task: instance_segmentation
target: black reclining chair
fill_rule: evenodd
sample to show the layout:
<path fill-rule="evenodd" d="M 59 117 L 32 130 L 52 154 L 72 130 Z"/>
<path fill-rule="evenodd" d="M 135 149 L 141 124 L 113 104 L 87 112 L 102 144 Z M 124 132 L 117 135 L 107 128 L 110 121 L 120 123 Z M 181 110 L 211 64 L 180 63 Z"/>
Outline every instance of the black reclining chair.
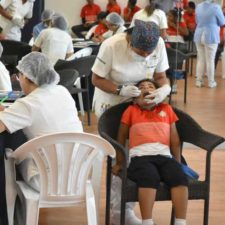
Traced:
<path fill-rule="evenodd" d="M 224 142 L 224 138 L 214 134 L 208 132 L 201 128 L 199 124 L 195 121 L 189 115 L 182 111 L 178 109 L 174 108 L 174 110 L 177 115 L 179 119 L 176 123 L 176 125 L 181 142 L 181 146 L 185 142 L 193 144 L 206 151 L 207 152 L 206 157 L 205 180 L 199 180 L 189 179 L 189 200 L 204 200 L 204 225 L 208 225 L 209 202 L 210 186 L 211 153 L 215 147 Z M 104 138 L 110 142 L 114 147 L 116 149 L 122 153 L 125 159 L 128 159 L 128 151 L 121 145 L 116 141 L 117 137 L 118 130 L 121 118 L 124 111 L 129 105 L 131 103 L 123 103 L 112 107 L 103 113 L 99 120 L 98 126 L 99 134 Z M 123 165 L 123 169 L 121 175 L 122 182 L 121 199 L 121 221 L 120 225 L 125 225 L 125 202 L 134 202 L 138 201 L 138 190 L 136 184 L 127 178 L 127 160 L 124 160 Z M 111 176 L 111 168 L 112 162 L 111 158 L 108 158 L 107 175 L 107 185 L 106 208 L 106 220 L 105 224 L 108 225 L 110 224 L 110 198 Z M 156 201 L 164 201 L 171 200 L 170 192 L 167 186 L 161 183 L 160 187 L 157 191 Z M 172 209 L 171 221 L 171 225 L 174 223 L 174 217 Z M 182 156 L 182 160 L 185 164 L 185 160 Z"/>
<path fill-rule="evenodd" d="M 90 56 L 87 56 L 75 59 L 70 61 L 62 60 L 58 60 L 55 65 L 54 67 L 56 71 L 67 69 L 73 69 L 79 72 L 79 76 L 81 79 L 81 87 L 77 93 L 85 93 L 86 95 L 86 102 L 87 108 L 86 106 L 87 111 L 88 121 L 88 125 L 92 124 L 91 123 L 91 106 L 94 89 L 94 88 L 91 82 L 91 73 L 92 75 L 91 69 L 93 65 L 96 58 L 95 54 Z"/>
<path fill-rule="evenodd" d="M 3 51 L 1 59 L 4 65 L 5 64 L 7 69 L 9 70 L 10 74 L 12 74 L 16 72 L 16 67 L 18 63 L 18 62 L 22 57 L 31 52 L 31 46 L 24 42 L 22 42 L 11 40 L 2 40 L 0 41 L 3 47 Z"/>

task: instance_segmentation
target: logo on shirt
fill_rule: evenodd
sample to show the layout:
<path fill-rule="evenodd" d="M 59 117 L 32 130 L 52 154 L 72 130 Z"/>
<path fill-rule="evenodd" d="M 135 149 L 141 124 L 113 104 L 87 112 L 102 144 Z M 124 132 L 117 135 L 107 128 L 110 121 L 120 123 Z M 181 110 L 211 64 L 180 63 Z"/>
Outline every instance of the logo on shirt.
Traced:
<path fill-rule="evenodd" d="M 164 117 L 166 117 L 166 112 L 162 110 L 162 111 L 159 112 L 159 116 Z"/>

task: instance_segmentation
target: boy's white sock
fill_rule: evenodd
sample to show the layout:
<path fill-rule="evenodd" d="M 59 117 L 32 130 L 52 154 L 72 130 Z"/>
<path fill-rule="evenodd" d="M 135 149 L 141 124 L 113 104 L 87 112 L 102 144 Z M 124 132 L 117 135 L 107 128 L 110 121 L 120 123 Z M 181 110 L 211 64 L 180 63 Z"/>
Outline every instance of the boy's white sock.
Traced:
<path fill-rule="evenodd" d="M 153 219 L 145 219 L 147 220 L 142 220 L 142 225 L 154 225 Z"/>
<path fill-rule="evenodd" d="M 175 224 L 173 225 L 186 225 L 186 220 L 184 219 L 179 219 L 175 218 Z"/>

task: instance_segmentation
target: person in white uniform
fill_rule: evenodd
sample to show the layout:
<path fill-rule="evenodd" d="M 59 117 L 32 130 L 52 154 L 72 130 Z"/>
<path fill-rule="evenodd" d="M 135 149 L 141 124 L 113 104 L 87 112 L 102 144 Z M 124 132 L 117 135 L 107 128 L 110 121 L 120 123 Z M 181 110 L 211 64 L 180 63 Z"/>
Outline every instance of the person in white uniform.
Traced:
<path fill-rule="evenodd" d="M 114 12 L 110 13 L 106 18 L 107 24 L 109 30 L 102 35 L 104 39 L 106 39 L 116 34 L 118 34 L 124 32 L 126 30 L 126 26 L 125 28 L 124 23 L 125 23 L 123 19 L 118 13 Z"/>
<path fill-rule="evenodd" d="M 3 30 L 3 34 L 5 34 L 5 36 L 14 25 L 18 26 L 22 28 L 24 25 L 24 20 L 17 12 L 18 4 L 17 6 L 18 0 L 3 0 L 1 1 L 0 2 L 0 26 Z"/>
<path fill-rule="evenodd" d="M 17 100 L 9 107 L 0 112 L 0 133 L 6 130 L 12 133 L 20 129 L 24 129 L 26 136 L 30 139 L 46 134 L 54 132 L 73 131 L 83 131 L 82 126 L 77 114 L 77 110 L 75 106 L 75 102 L 66 88 L 57 84 L 59 81 L 59 76 L 48 59 L 43 53 L 36 52 L 32 52 L 22 58 L 17 67 L 19 71 L 19 81 L 23 91 L 26 96 Z"/>
<path fill-rule="evenodd" d="M 74 52 L 72 40 L 71 36 L 67 33 L 68 24 L 64 16 L 63 16 L 59 14 L 55 14 L 52 19 L 52 27 L 44 30 L 41 32 L 35 41 L 33 47 L 32 46 L 32 51 L 40 51 L 40 50 L 48 57 L 52 64 L 54 64 L 60 59 L 65 59 L 71 56 Z"/>
<path fill-rule="evenodd" d="M 171 89 L 168 83 L 165 72 L 169 68 L 165 45 L 163 40 L 160 36 L 160 31 L 158 26 L 153 22 L 145 22 L 137 19 L 131 34 L 122 33 L 114 36 L 104 41 L 101 46 L 95 62 L 92 69 L 93 73 L 92 78 L 92 82 L 95 87 L 95 90 L 93 102 L 93 107 L 98 118 L 108 108 L 121 102 L 140 95 L 141 91 L 134 85 L 139 81 L 146 78 L 153 78 L 159 84 L 160 88 L 146 96 L 146 105 L 157 104 L 165 99 L 170 92 Z M 120 186 L 121 182 L 120 178 L 114 176 L 112 184 L 112 195 L 111 203 L 112 223 L 115 225 L 119 224 L 120 214 Z M 128 202 L 126 210 L 126 225 L 140 225 L 142 221 L 135 216 L 133 210 L 133 204 L 129 203 Z"/>
<path fill-rule="evenodd" d="M 17 0 L 17 15 L 20 17 L 24 19 L 24 24 L 29 20 L 27 19 L 31 19 L 33 15 L 33 9 L 34 1 L 36 0 Z M 8 32 L 7 31 L 6 38 L 9 39 L 19 41 L 21 41 L 21 29 L 24 28 L 15 24 L 13 27 L 12 26 Z"/>
<path fill-rule="evenodd" d="M 1 149 L 8 148 L 15 149 L 21 145 L 26 140 L 22 134 L 21 136 L 21 129 L 23 130 L 28 140 L 37 137 L 51 133 L 58 132 L 82 132 L 83 130 L 81 122 L 78 117 L 77 111 L 74 100 L 66 88 L 57 84 L 59 80 L 59 76 L 46 56 L 42 53 L 36 52 L 32 52 L 22 58 L 17 67 L 19 71 L 19 79 L 22 90 L 26 96 L 17 100 L 9 107 L 4 109 L 4 107 L 0 104 L 0 126 L 1 140 L 0 144 Z M 33 161 L 28 159 L 21 164 L 19 168 L 23 179 L 33 188 L 37 190 L 39 189 L 39 176 L 38 171 Z M 6 212 L 5 210 L 4 193 L 1 192 L 0 205 L 0 209 Z M 0 189 L 4 191 L 4 179 L 1 177 Z M 5 221 L 8 219 L 6 218 L 0 218 Z"/>
<path fill-rule="evenodd" d="M 155 4 L 155 0 L 149 0 L 149 4 L 143 9 L 134 14 L 130 27 L 134 26 L 134 21 L 137 19 L 145 21 L 151 21 L 156 23 L 160 28 L 161 36 L 164 38 L 166 38 L 166 29 L 168 28 L 167 19 L 166 15 L 164 11 L 160 9 L 159 5 L 156 2 Z"/>
<path fill-rule="evenodd" d="M 0 90 L 7 91 L 11 91 L 12 89 L 12 87 L 9 73 L 4 64 L 0 61 Z M 2 44 L 0 42 L 0 58 L 1 58 L 3 50 Z"/>
<path fill-rule="evenodd" d="M 17 100 L 9 107 L 5 109 L 1 106 L 0 119 L 0 133 L 7 130 L 10 134 L 22 129 L 28 140 L 51 133 L 60 132 L 83 132 L 83 128 L 80 120 L 79 119 L 74 100 L 66 88 L 57 84 L 59 81 L 59 76 L 46 56 L 42 53 L 36 52 L 32 52 L 22 58 L 17 67 L 19 71 L 19 81 L 23 91 L 26 96 Z M 22 177 L 30 186 L 37 190 L 39 189 L 38 176 L 38 171 L 33 161 L 28 160 L 21 165 Z"/>

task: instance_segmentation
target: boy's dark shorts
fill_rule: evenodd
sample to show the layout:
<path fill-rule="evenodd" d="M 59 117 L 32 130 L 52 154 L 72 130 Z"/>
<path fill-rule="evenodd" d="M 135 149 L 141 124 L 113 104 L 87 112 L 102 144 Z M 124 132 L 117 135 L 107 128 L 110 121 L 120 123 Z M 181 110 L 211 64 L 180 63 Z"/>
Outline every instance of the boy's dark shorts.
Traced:
<path fill-rule="evenodd" d="M 181 167 L 179 163 L 175 159 L 165 156 L 157 155 L 155 156 L 147 156 L 135 157 L 131 158 L 131 162 L 128 171 L 128 178 L 137 183 L 137 186 L 140 187 L 158 189 L 161 181 L 167 184 L 169 188 L 180 186 L 188 186 L 188 180 Z"/>

